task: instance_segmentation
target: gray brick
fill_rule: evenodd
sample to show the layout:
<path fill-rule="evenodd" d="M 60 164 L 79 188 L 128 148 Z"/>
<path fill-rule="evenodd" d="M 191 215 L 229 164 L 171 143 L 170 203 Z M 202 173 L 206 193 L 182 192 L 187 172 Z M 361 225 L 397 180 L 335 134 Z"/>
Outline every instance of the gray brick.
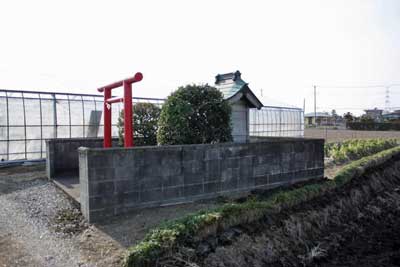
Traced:
<path fill-rule="evenodd" d="M 113 166 L 113 154 L 109 153 L 99 153 L 92 155 L 91 156 L 89 152 L 88 157 L 88 167 L 91 168 L 104 168 L 104 166 L 106 166 L 112 168 Z"/>
<path fill-rule="evenodd" d="M 114 178 L 114 170 L 115 169 L 106 167 L 107 168 L 89 168 L 88 171 L 89 182 L 95 182 L 109 180 L 113 180 Z"/>
<path fill-rule="evenodd" d="M 217 181 L 219 182 L 209 182 L 204 184 L 204 192 L 205 194 L 216 193 L 220 191 L 221 191 L 221 182 Z"/>
<path fill-rule="evenodd" d="M 240 158 L 226 158 L 221 160 L 221 169 L 234 168 L 238 168 L 239 166 L 239 162 Z"/>
<path fill-rule="evenodd" d="M 136 205 L 140 202 L 140 192 L 138 191 L 132 191 L 130 192 L 126 192 L 118 194 L 117 201 L 119 205 L 127 206 L 131 206 Z"/>
<path fill-rule="evenodd" d="M 288 143 L 279 143 L 280 146 L 280 150 L 279 148 L 278 153 L 289 153 L 295 151 L 295 147 L 297 144 L 297 148 L 303 151 L 304 151 L 304 145 L 302 142 L 294 142 L 296 143 L 290 142 L 286 142 Z M 303 146 L 303 149 L 300 148 L 302 148 Z"/>
<path fill-rule="evenodd" d="M 237 168 L 230 168 L 228 169 L 224 169 L 221 174 L 221 181 L 224 182 L 225 180 L 234 179 L 238 179 L 239 177 L 239 169 Z"/>
<path fill-rule="evenodd" d="M 218 180 L 221 176 L 221 170 L 220 161 L 219 161 L 207 160 L 209 161 L 205 161 L 205 170 L 206 172 L 205 177 L 206 181 L 214 181 Z"/>
<path fill-rule="evenodd" d="M 196 161 L 200 161 L 204 160 L 205 155 L 204 150 L 204 148 L 188 147 L 183 147 L 182 152 L 182 161 L 190 161 L 194 160 Z"/>
<path fill-rule="evenodd" d="M 306 162 L 306 168 L 309 169 L 317 167 L 316 166 L 316 162 L 311 160 L 310 160 Z"/>
<path fill-rule="evenodd" d="M 324 173 L 324 167 L 322 163 L 320 167 L 320 168 L 316 170 L 316 176 L 323 177 Z"/>
<path fill-rule="evenodd" d="M 96 210 L 91 210 L 89 213 L 89 217 L 88 219 L 89 223 L 98 222 L 104 221 L 105 220 L 115 215 L 114 209 L 112 206 L 111 208 L 107 208 Z"/>
<path fill-rule="evenodd" d="M 304 153 L 296 153 L 295 156 L 295 169 L 298 170 L 306 168 L 305 156 Z"/>
<path fill-rule="evenodd" d="M 162 165 L 162 169 L 161 174 L 163 176 L 168 176 L 181 175 L 182 171 L 181 161 L 173 161 L 168 164 L 164 165 Z"/>
<path fill-rule="evenodd" d="M 203 160 L 191 160 L 189 161 L 183 161 L 182 164 L 183 173 L 184 175 L 188 174 L 192 174 L 204 172 L 205 168 L 205 164 Z"/>
<path fill-rule="evenodd" d="M 141 184 L 139 179 L 138 178 L 136 179 L 132 179 L 118 180 L 114 181 L 114 189 L 116 194 L 128 192 L 133 191 L 139 191 L 141 187 L 140 186 Z"/>
<path fill-rule="evenodd" d="M 161 165 L 168 165 L 182 161 L 182 150 L 179 148 L 175 148 L 175 147 L 173 148 L 165 149 L 158 153 L 160 155 L 161 159 Z"/>
<path fill-rule="evenodd" d="M 220 148 L 218 147 L 216 148 L 210 148 L 205 151 L 205 160 L 217 160 L 221 159 Z"/>
<path fill-rule="evenodd" d="M 112 181 L 108 182 L 103 182 L 89 183 L 89 194 L 92 196 L 97 196 L 112 197 L 114 193 L 114 182 Z"/>
<path fill-rule="evenodd" d="M 130 152 L 132 151 L 118 150 L 120 151 L 115 151 L 113 155 L 113 166 L 116 168 L 123 168 L 128 166 L 132 166 L 134 160 L 133 153 Z"/>
<path fill-rule="evenodd" d="M 163 200 L 170 200 L 180 198 L 184 197 L 183 196 L 183 186 L 179 186 L 181 187 L 169 187 L 163 188 Z"/>
<path fill-rule="evenodd" d="M 262 155 L 256 156 L 254 161 L 255 165 L 259 165 L 270 164 L 274 162 L 274 156 L 271 154 L 266 154 Z"/>
<path fill-rule="evenodd" d="M 254 182 L 255 186 L 266 185 L 268 185 L 269 181 L 268 179 L 268 175 L 264 175 L 266 176 L 261 176 L 255 177 L 255 181 Z"/>
<path fill-rule="evenodd" d="M 289 139 L 267 139 L 267 142 L 244 144 L 192 145 L 188 146 L 169 146 L 153 148 L 145 148 L 101 150 L 80 150 L 80 160 L 82 164 L 80 169 L 82 198 L 81 208 L 85 217 L 101 219 L 105 216 L 127 212 L 142 207 L 188 201 L 216 195 L 220 192 L 235 192 L 239 189 L 248 190 L 256 186 L 266 188 L 282 185 L 305 179 L 323 176 L 323 140 L 308 141 Z M 67 155 L 58 154 L 51 159 L 65 159 L 59 160 L 59 166 L 70 169 L 74 164 L 74 158 L 79 158 L 68 152 L 77 148 L 79 143 L 56 144 Z M 100 147 L 102 142 L 97 141 Z"/>
<path fill-rule="evenodd" d="M 250 156 L 251 157 L 247 156 L 248 157 L 243 157 L 239 162 L 239 177 L 251 177 L 254 175 L 253 172 L 253 163 L 254 157 Z"/>
<path fill-rule="evenodd" d="M 221 189 L 222 191 L 233 190 L 238 188 L 238 177 L 235 177 L 233 176 L 222 180 L 221 183 Z"/>
<path fill-rule="evenodd" d="M 114 168 L 114 172 L 116 180 L 117 179 L 125 179 L 129 178 L 133 179 L 137 178 L 141 176 L 143 171 L 142 168 L 136 167 L 131 164 L 129 165 L 127 165 L 119 167 Z"/>
<path fill-rule="evenodd" d="M 157 153 L 153 153 L 156 151 L 150 150 L 146 151 L 145 149 L 144 154 L 144 161 L 145 165 L 150 166 L 156 166 L 161 165 L 162 161 L 162 152 L 158 150 L 157 149 Z"/>
<path fill-rule="evenodd" d="M 162 177 L 162 185 L 165 189 L 165 187 L 178 186 L 183 186 L 184 184 L 184 176 L 182 175 L 178 175 L 176 176 L 167 176 Z"/>
<path fill-rule="evenodd" d="M 271 171 L 271 170 L 273 166 L 272 166 L 269 164 L 262 164 L 264 165 L 259 165 L 254 167 L 254 176 L 258 177 L 259 176 L 264 176 L 272 172 Z"/>
<path fill-rule="evenodd" d="M 254 179 L 255 181 L 254 177 L 244 176 L 240 176 L 238 180 L 238 182 L 237 187 L 242 189 L 245 188 L 253 187 L 254 185 Z"/>
<path fill-rule="evenodd" d="M 135 151 L 130 151 L 132 152 L 133 162 L 132 161 L 133 165 L 132 166 L 136 168 L 140 168 L 144 166 L 145 164 L 144 151 L 142 150 L 133 150 Z"/>
<path fill-rule="evenodd" d="M 150 190 L 141 191 L 140 194 L 140 200 L 142 203 L 158 201 L 159 202 L 161 202 L 163 198 L 163 193 L 161 189 L 160 187 L 160 189 Z"/>
<path fill-rule="evenodd" d="M 155 176 L 156 177 L 147 177 L 141 180 L 140 183 L 140 191 L 152 190 L 153 189 L 158 189 L 162 187 L 163 179 L 163 177 L 159 177 Z"/>
<path fill-rule="evenodd" d="M 100 209 L 109 207 L 113 207 L 114 205 L 118 204 L 117 199 L 116 197 L 97 196 L 90 196 L 89 199 L 89 208 L 90 210 L 95 209 Z"/>
<path fill-rule="evenodd" d="M 221 150 L 221 152 L 224 158 L 235 157 L 244 157 L 252 154 L 252 148 L 247 144 L 245 145 L 237 145 L 230 147 L 226 147 L 225 149 Z"/>
<path fill-rule="evenodd" d="M 286 173 L 284 174 L 280 174 L 270 175 L 269 178 L 269 184 L 272 184 L 284 182 L 291 182 L 289 181 L 293 178 L 294 174 L 290 173 Z"/>
<path fill-rule="evenodd" d="M 203 189 L 203 185 L 202 184 L 200 185 L 189 185 L 184 187 L 184 196 L 191 198 L 189 197 L 200 195 L 204 193 Z"/>
<path fill-rule="evenodd" d="M 188 185 L 203 183 L 203 182 L 205 179 L 205 175 L 202 173 L 196 173 L 194 174 L 188 174 L 184 176 L 184 184 L 185 186 Z"/>

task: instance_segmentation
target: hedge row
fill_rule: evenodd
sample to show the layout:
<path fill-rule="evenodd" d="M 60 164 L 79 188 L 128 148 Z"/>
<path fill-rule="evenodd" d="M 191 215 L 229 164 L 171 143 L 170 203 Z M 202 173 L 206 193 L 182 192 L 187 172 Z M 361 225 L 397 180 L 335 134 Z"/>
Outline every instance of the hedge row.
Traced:
<path fill-rule="evenodd" d="M 129 249 L 125 259 L 124 266 L 131 267 L 154 266 L 158 259 L 173 252 L 178 246 L 188 239 L 195 240 L 200 240 L 209 235 L 236 225 L 252 222 L 260 219 L 270 213 L 279 212 L 282 208 L 294 206 L 323 194 L 325 192 L 340 187 L 347 183 L 352 179 L 360 176 L 368 169 L 380 165 L 395 156 L 400 154 L 400 147 L 396 147 L 353 162 L 344 167 L 332 180 L 327 180 L 322 183 L 310 184 L 296 189 L 279 191 L 264 200 L 250 199 L 243 203 L 233 203 L 225 204 L 215 209 L 202 211 L 189 215 L 183 218 L 168 222 L 151 231 L 144 239 L 141 243 Z"/>
<path fill-rule="evenodd" d="M 387 131 L 391 130 L 400 131 L 400 123 L 393 123 L 389 122 L 385 123 L 367 122 L 350 122 L 346 123 L 346 128 L 353 130 L 366 130 L 373 131 L 371 130 L 380 131 Z"/>

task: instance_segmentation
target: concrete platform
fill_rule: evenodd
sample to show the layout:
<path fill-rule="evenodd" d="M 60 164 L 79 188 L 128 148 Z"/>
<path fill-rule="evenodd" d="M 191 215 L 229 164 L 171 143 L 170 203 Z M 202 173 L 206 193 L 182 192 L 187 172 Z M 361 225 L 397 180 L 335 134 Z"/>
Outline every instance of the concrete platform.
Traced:
<path fill-rule="evenodd" d="M 62 190 L 75 201 L 79 204 L 80 202 L 80 189 L 79 178 L 78 174 L 74 173 L 65 173 L 57 175 L 57 177 L 53 179 L 53 182 Z"/>

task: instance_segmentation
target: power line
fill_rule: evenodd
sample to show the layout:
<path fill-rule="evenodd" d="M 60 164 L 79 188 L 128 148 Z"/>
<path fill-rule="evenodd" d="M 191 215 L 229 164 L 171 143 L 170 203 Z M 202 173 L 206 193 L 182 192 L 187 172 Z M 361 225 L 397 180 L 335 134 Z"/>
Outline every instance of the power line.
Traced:
<path fill-rule="evenodd" d="M 369 107 L 342 107 L 326 106 L 320 107 L 322 106 L 318 107 L 316 107 L 320 110 L 334 109 L 337 110 L 361 110 L 372 109 Z M 389 107 L 392 109 L 400 109 L 400 107 Z M 384 109 L 384 107 L 375 107 L 378 109 Z"/>
<path fill-rule="evenodd" d="M 341 86 L 323 85 L 316 85 L 317 87 L 322 88 L 333 88 L 331 89 L 340 88 L 346 89 L 357 88 L 379 88 L 396 87 L 400 87 L 400 83 L 390 83 L 392 84 L 387 84 L 371 85 L 367 85 L 361 86 L 363 85 L 351 86 Z"/>

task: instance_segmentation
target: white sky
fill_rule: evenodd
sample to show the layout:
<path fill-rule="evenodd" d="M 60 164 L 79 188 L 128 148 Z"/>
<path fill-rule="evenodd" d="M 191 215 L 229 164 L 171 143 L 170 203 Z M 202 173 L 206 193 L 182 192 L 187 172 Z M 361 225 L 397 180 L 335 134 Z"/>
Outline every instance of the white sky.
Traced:
<path fill-rule="evenodd" d="M 349 86 L 400 83 L 400 0 L 289 1 L 179 0 L 141 1 L 59 1 L 55 0 L 43 1 L 0 1 L 0 89 L 41 90 L 66 92 L 97 93 L 95 88 L 132 75 L 139 70 L 145 75 L 143 81 L 134 87 L 134 96 L 164 97 L 180 85 L 191 83 L 213 83 L 215 74 L 240 70 L 243 78 L 258 95 L 263 88 L 263 95 L 278 101 L 301 107 L 306 97 L 306 112 L 313 110 L 312 85 Z M 349 108 L 383 107 L 385 102 L 384 88 L 318 88 L 318 111 L 337 109 L 340 115 Z M 400 107 L 400 87 L 391 87 L 391 103 L 392 107 Z M 275 103 L 264 101 L 266 105 Z"/>

